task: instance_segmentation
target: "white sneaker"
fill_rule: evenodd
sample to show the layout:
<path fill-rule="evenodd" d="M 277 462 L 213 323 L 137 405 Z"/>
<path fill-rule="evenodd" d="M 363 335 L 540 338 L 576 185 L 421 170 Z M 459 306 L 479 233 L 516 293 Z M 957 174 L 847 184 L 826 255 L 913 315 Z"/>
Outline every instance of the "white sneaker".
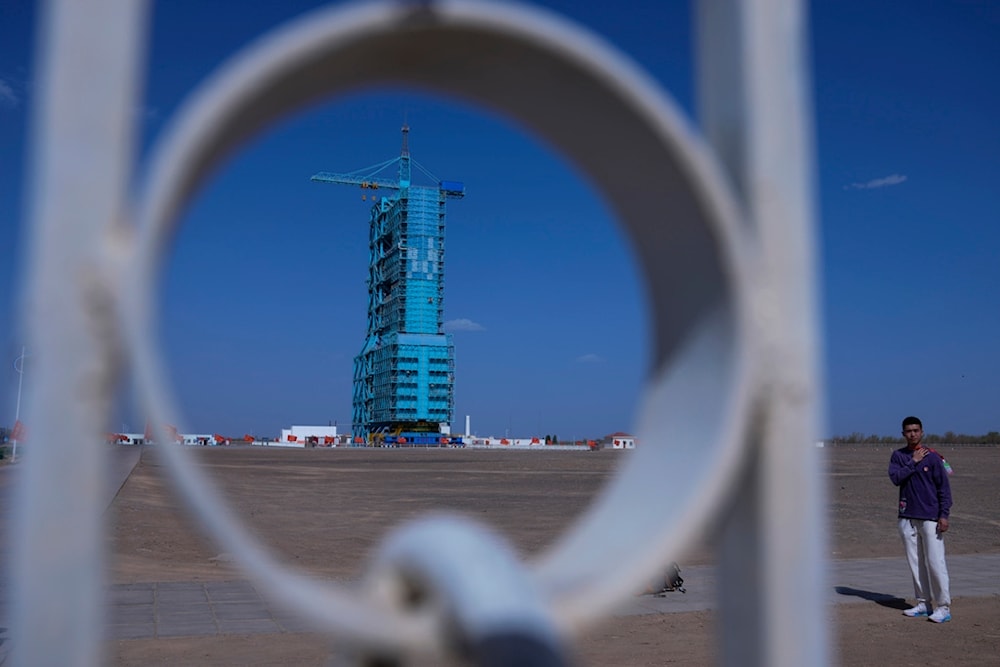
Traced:
<path fill-rule="evenodd" d="M 916 606 L 903 611 L 903 615 L 910 617 L 917 617 L 928 616 L 928 609 L 925 602 L 918 602 Z"/>
<path fill-rule="evenodd" d="M 943 623 L 951 620 L 950 608 L 947 606 L 938 606 L 929 617 L 928 620 L 937 623 Z"/>

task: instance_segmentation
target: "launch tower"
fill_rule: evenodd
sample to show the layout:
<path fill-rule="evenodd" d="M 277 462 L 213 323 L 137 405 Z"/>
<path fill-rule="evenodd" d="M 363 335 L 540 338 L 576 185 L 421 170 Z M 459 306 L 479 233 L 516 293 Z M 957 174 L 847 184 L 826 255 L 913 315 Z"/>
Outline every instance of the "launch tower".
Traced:
<path fill-rule="evenodd" d="M 448 437 L 454 408 L 454 348 L 451 335 L 443 333 L 445 199 L 465 196 L 462 182 L 440 181 L 409 156 L 407 126 L 403 125 L 401 156 L 365 169 L 347 173 L 318 172 L 310 180 L 321 182 L 354 185 L 371 192 L 373 203 L 370 213 L 367 331 L 362 351 L 354 358 L 353 435 L 366 443 L 435 444 Z M 416 185 L 411 182 L 411 170 L 415 166 L 436 185 Z M 379 178 L 377 173 L 398 164 L 398 179 Z M 380 189 L 391 193 L 380 197 Z"/>

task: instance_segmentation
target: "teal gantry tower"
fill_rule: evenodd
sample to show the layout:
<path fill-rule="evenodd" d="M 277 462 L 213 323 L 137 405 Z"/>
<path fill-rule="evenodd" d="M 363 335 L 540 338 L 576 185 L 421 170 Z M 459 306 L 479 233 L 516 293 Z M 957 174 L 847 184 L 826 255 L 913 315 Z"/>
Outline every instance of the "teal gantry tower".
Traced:
<path fill-rule="evenodd" d="M 373 191 L 370 217 L 367 331 L 362 351 L 354 359 L 352 436 L 367 444 L 402 442 L 408 444 L 436 444 L 450 429 L 454 406 L 454 347 L 451 335 L 443 333 L 445 199 L 464 197 L 463 183 L 439 180 L 410 158 L 408 146 L 408 127 L 403 125 L 401 156 L 368 168 L 348 173 L 316 173 L 311 181 L 354 185 Z M 437 185 L 414 185 L 411 181 L 411 162 Z M 398 180 L 378 178 L 377 173 L 398 163 Z M 388 196 L 378 196 L 379 189 L 394 192 Z"/>

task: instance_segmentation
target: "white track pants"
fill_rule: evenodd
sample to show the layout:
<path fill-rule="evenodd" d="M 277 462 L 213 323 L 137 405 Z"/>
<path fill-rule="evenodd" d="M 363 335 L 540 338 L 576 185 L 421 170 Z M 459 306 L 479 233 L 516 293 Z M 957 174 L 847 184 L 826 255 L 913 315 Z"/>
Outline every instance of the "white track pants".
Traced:
<path fill-rule="evenodd" d="M 949 577 L 945 560 L 944 535 L 937 532 L 937 521 L 900 518 L 898 524 L 901 537 L 904 544 L 907 560 L 912 575 L 916 600 L 928 603 L 929 610 L 935 609 L 939 606 L 950 606 Z"/>

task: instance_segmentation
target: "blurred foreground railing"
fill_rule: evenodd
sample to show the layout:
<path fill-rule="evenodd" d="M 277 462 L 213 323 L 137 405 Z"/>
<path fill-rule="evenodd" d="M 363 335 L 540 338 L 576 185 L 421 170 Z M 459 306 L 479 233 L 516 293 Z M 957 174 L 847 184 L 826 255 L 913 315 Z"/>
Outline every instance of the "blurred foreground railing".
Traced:
<path fill-rule="evenodd" d="M 519 664 L 563 664 L 567 641 L 607 616 L 698 536 L 710 532 L 720 547 L 720 658 L 724 664 L 793 666 L 825 664 L 822 491 L 813 443 L 819 426 L 811 135 L 803 3 L 787 0 L 703 0 L 697 4 L 701 136 L 647 75 L 598 38 L 556 16 L 522 6 L 481 1 L 370 2 L 317 11 L 270 33 L 225 65 L 183 105 L 139 180 L 133 156 L 133 119 L 146 49 L 145 3 L 132 0 L 51 0 L 44 15 L 41 98 L 33 123 L 26 317 L 36 373 L 26 406 L 35 444 L 20 476 L 14 562 L 14 659 L 22 665 L 91 665 L 101 662 L 104 558 L 102 433 L 120 381 L 130 378 L 154 424 L 181 423 L 163 379 L 156 340 L 154 297 L 172 228 L 208 173 L 241 143 L 314 100 L 374 84 L 417 86 L 498 110 L 539 132 L 598 183 L 633 243 L 649 295 L 654 350 L 637 433 L 642 445 L 583 517 L 551 549 L 531 563 L 520 563 L 503 537 L 465 519 L 431 516 L 388 536 L 360 589 L 337 588 L 292 571 L 250 538 L 181 447 L 163 447 L 173 480 L 202 525 L 232 554 L 267 598 L 296 610 L 356 659 L 428 653 Z M 659 525 L 622 521 L 620 507 L 648 507 Z"/>

